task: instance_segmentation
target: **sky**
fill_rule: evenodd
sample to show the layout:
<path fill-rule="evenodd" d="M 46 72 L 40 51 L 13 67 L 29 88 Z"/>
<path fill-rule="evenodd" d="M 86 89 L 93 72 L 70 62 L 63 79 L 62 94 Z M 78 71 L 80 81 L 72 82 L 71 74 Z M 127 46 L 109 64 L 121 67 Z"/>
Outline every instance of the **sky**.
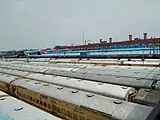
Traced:
<path fill-rule="evenodd" d="M 111 36 L 113 39 L 113 41 L 117 41 L 128 40 L 128 34 L 132 34 L 134 38 L 135 37 L 143 37 L 143 33 L 147 32 L 149 37 L 153 36 L 160 37 L 160 11 L 159 7 L 160 3 L 160 0 L 0 0 L 0 50 L 15 50 L 31 48 L 51 48 L 56 45 L 60 45 L 83 44 L 83 31 L 85 40 L 90 40 L 90 42 L 99 42 L 99 38 L 102 37 L 107 40 Z"/>

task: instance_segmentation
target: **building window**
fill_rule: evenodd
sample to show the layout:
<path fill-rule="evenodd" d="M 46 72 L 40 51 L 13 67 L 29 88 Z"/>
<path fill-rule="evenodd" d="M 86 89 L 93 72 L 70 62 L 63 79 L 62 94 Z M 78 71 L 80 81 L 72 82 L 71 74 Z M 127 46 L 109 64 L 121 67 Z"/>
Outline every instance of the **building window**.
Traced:
<path fill-rule="evenodd" d="M 72 112 L 68 111 L 67 112 L 67 116 L 70 118 L 72 118 Z"/>

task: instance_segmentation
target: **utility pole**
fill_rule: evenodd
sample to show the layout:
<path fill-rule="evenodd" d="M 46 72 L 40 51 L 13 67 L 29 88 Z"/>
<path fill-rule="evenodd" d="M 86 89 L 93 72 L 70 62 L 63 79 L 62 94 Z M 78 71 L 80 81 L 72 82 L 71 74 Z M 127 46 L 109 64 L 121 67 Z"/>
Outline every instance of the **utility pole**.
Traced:
<path fill-rule="evenodd" d="M 83 39 L 83 45 L 85 43 L 84 38 L 84 31 L 83 33 L 83 37 L 82 35 Z"/>

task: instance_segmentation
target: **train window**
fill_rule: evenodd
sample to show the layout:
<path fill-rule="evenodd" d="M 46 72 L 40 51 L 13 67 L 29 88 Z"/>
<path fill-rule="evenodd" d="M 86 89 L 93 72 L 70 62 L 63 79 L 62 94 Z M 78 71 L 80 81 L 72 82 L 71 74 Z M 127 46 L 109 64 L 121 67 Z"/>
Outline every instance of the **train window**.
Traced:
<path fill-rule="evenodd" d="M 33 98 L 33 102 L 35 102 L 35 98 Z"/>
<path fill-rule="evenodd" d="M 25 93 L 24 95 L 23 93 L 24 99 L 26 97 Z"/>
<path fill-rule="evenodd" d="M 31 102 L 32 101 L 32 97 L 30 97 Z"/>
<path fill-rule="evenodd" d="M 56 106 L 56 110 L 59 114 L 60 112 L 60 108 Z"/>
<path fill-rule="evenodd" d="M 79 120 L 84 120 L 86 119 L 82 116 L 79 116 Z"/>
<path fill-rule="evenodd" d="M 78 115 L 74 113 L 73 114 L 73 120 L 78 120 Z"/>
<path fill-rule="evenodd" d="M 40 105 L 43 105 L 43 103 L 44 102 L 40 101 Z"/>
<path fill-rule="evenodd" d="M 44 103 L 44 107 L 47 107 L 47 103 L 45 101 Z"/>
<path fill-rule="evenodd" d="M 21 96 L 20 93 L 21 92 L 17 92 L 18 95 Z"/>
<path fill-rule="evenodd" d="M 19 94 L 22 98 L 23 96 L 23 95 L 20 91 Z"/>
<path fill-rule="evenodd" d="M 48 103 L 48 108 L 51 109 L 51 105 L 49 104 Z"/>
<path fill-rule="evenodd" d="M 55 102 L 57 101 L 52 99 L 52 102 L 55 103 L 57 103 Z"/>
<path fill-rule="evenodd" d="M 36 98 L 36 103 L 39 104 L 39 100 L 37 99 Z"/>
<path fill-rule="evenodd" d="M 55 112 L 56 111 L 56 107 L 53 103 L 52 108 Z"/>
<path fill-rule="evenodd" d="M 62 108 L 61 111 L 62 115 L 66 116 L 66 110 Z"/>
<path fill-rule="evenodd" d="M 29 99 L 29 96 L 27 94 L 27 99 Z"/>
<path fill-rule="evenodd" d="M 21 96 L 24 97 L 24 94 L 22 92 Z"/>
<path fill-rule="evenodd" d="M 67 112 L 67 116 L 70 118 L 72 118 L 72 112 L 68 111 Z"/>

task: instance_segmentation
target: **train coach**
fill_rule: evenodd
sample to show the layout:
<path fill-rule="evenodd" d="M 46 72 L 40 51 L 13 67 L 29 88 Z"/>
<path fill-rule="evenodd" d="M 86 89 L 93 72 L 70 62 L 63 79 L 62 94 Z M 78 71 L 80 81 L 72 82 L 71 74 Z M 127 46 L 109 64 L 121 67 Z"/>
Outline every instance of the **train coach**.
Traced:
<path fill-rule="evenodd" d="M 78 90 L 55 85 L 44 82 L 37 81 L 29 79 L 25 79 L 20 77 L 18 77 L 0 73 L 2 74 L 0 76 L 6 76 L 2 79 L 7 78 L 5 80 L 1 80 L 0 83 L 7 84 L 9 84 L 9 88 L 10 89 L 4 89 L 4 92 L 5 91 L 20 99 L 24 100 L 51 113 L 62 117 L 66 119 L 74 119 L 72 120 L 79 119 L 75 116 L 77 115 L 81 120 L 83 118 L 87 120 L 91 120 L 90 116 L 95 118 L 95 120 L 99 120 L 104 119 L 103 117 L 105 116 L 105 120 L 107 119 L 122 120 L 139 119 L 143 120 L 143 119 L 145 115 L 139 116 L 137 117 L 135 112 L 140 111 L 146 112 L 146 107 L 144 110 L 144 106 L 138 105 L 137 107 L 137 104 L 129 103 L 129 107 L 127 102 L 120 100 L 106 97 L 99 95 Z M 150 99 L 147 99 L 148 101 L 147 105 L 152 102 L 152 104 L 153 104 L 154 99 L 150 97 Z M 159 102 L 156 97 L 154 105 L 158 105 Z M 150 92 L 150 96 L 152 96 L 152 92 Z M 137 98 L 136 102 L 139 103 Z M 3 87 L 3 88 L 8 86 L 8 85 L 7 85 Z M 104 109 L 105 105 L 107 107 Z M 96 109 L 100 110 L 102 111 L 96 111 L 98 110 Z M 128 112 L 127 110 L 132 110 Z M 158 92 L 157 95 L 160 95 Z M 147 93 L 149 93 L 148 90 Z M 84 105 L 79 105 L 82 104 Z M 123 110 L 121 109 L 124 108 Z M 132 116 L 127 116 L 130 115 Z"/>
<path fill-rule="evenodd" d="M 140 88 L 142 89 L 139 89 L 137 94 L 136 95 L 133 99 L 135 99 L 133 101 L 140 104 L 152 106 L 154 107 L 160 104 L 160 91 L 148 89 Z"/>
<path fill-rule="evenodd" d="M 106 71 L 104 70 L 113 71 L 111 72 L 119 70 L 118 71 L 136 72 L 141 72 L 148 73 L 153 72 L 151 73 L 159 72 L 157 67 L 156 69 L 153 67 L 145 67 L 131 66 L 133 67 L 129 66 L 108 66 L 102 65 L 86 64 L 75 64 L 69 63 L 71 64 L 63 63 L 50 64 L 48 63 L 40 63 L 28 62 L 30 63 L 24 62 L 23 63 L 21 62 L 22 63 L 16 62 L 7 62 L 11 64 L 27 65 L 38 66 L 50 67 L 54 67 L 69 68 L 75 68 L 88 69 L 92 69 L 96 70 L 100 69 Z"/>
<path fill-rule="evenodd" d="M 27 63 L 23 63 L 25 64 L 20 64 L 21 67 L 21 65 L 24 66 L 28 65 L 37 66 L 35 67 L 39 66 L 41 68 L 46 68 L 55 70 L 66 71 L 73 70 L 77 72 L 81 72 L 82 71 L 88 73 L 97 74 L 97 73 L 99 74 L 111 76 L 121 76 L 125 77 L 140 78 L 159 80 L 160 80 L 160 73 L 159 75 L 160 68 L 156 67 L 134 67 L 118 66 L 108 66 L 104 67 L 100 66 L 86 65 L 82 65 L 66 64 L 43 64 Z M 127 75 L 126 73 L 127 71 Z"/>
<path fill-rule="evenodd" d="M 8 65 L 1 64 L 0 68 L 3 68 L 17 70 L 29 72 L 40 73 L 51 75 L 55 75 L 69 77 L 75 78 L 84 79 L 92 81 L 101 82 L 106 83 L 119 85 L 126 86 L 134 87 L 139 88 L 151 88 L 155 85 L 157 81 L 155 80 L 149 80 L 145 78 L 139 78 L 123 77 L 116 75 L 118 76 L 111 75 L 107 75 L 91 73 L 83 72 L 84 71 L 77 72 L 77 69 L 73 69 L 69 71 L 62 71 L 56 70 L 45 68 L 38 66 L 40 67 L 32 66 L 10 65 L 6 64 Z"/>
<path fill-rule="evenodd" d="M 17 97 L 43 109 L 53 114 L 60 116 L 65 119 L 70 120 L 122 120 L 145 120 L 149 115 L 153 109 L 153 107 L 145 106 L 120 100 L 90 93 L 73 89 L 62 87 L 41 82 L 37 82 L 32 80 L 26 79 L 22 79 L 24 80 L 17 80 L 11 83 L 14 86 L 16 86 L 16 92 L 15 92 Z"/>
<path fill-rule="evenodd" d="M 44 82 L 57 85 L 63 86 L 76 89 L 81 90 L 98 94 L 105 96 L 110 97 L 116 98 L 128 101 L 132 101 L 133 98 L 136 94 L 136 89 L 132 87 L 121 86 L 117 85 L 109 84 L 99 82 L 95 82 L 89 81 L 82 79 L 78 79 L 65 77 L 57 76 L 47 75 L 35 73 L 28 73 L 24 72 L 24 74 L 22 71 L 12 70 L 4 69 L 0 69 L 0 72 L 8 74 L 13 77 L 14 76 L 16 76 L 30 79 Z M 4 76 L 6 75 L 1 75 L 0 78 L 4 80 L 8 78 Z"/>
<path fill-rule="evenodd" d="M 11 85 L 11 83 L 15 81 L 20 79 L 20 80 L 24 81 L 24 78 L 39 82 L 43 82 L 47 84 L 59 85 L 59 86 L 76 89 L 101 95 L 108 97 L 116 98 L 124 100 L 138 103 L 147 105 L 154 106 L 158 105 L 160 102 L 160 91 L 150 89 L 146 89 L 142 88 L 138 90 L 138 92 L 133 88 L 132 87 L 120 86 L 110 84 L 100 83 L 93 82 L 80 79 L 67 78 L 67 77 L 54 76 L 46 75 L 42 74 L 30 73 L 25 76 L 20 75 L 19 72 L 20 71 L 13 70 L 9 70 L 11 71 L 7 73 L 5 70 L 3 73 L 0 73 L 0 82 L 1 86 L 0 89 L 7 92 L 12 92 L 12 93 L 15 97 L 15 86 Z M 22 72 L 21 70 L 20 74 Z"/>
<path fill-rule="evenodd" d="M 7 94 L 1 91 L 0 92 L 0 120 L 61 120 L 61 119 L 52 115 L 37 108 L 30 105 L 15 98 L 10 96 Z"/>
<path fill-rule="evenodd" d="M 33 62 L 28 62 L 30 63 L 26 62 L 7 62 L 11 64 L 27 65 L 39 66 L 50 67 L 55 67 L 70 68 L 85 68 L 92 67 L 96 67 L 96 65 L 92 64 L 74 64 L 60 63 L 51 64 L 44 62 L 43 63 L 41 62 L 38 63 L 37 61 L 37 63 Z"/>
<path fill-rule="evenodd" d="M 117 69 L 112 68 L 114 67 L 99 68 L 95 68 L 91 66 L 87 66 L 87 65 L 84 67 L 70 66 L 70 68 L 68 67 L 49 66 L 43 65 L 44 66 L 31 65 L 33 64 L 29 65 L 30 64 L 26 65 L 20 64 L 21 65 L 17 64 L 3 64 L 0 66 L 3 66 L 20 67 L 22 71 L 23 69 L 21 68 L 30 68 L 34 67 L 34 68 L 47 70 L 48 69 L 60 71 L 66 71 L 66 72 L 70 71 L 74 71 L 79 73 L 94 74 L 100 75 L 113 76 L 129 77 L 132 78 L 142 78 L 152 80 L 160 80 L 159 68 L 150 68 L 144 67 L 146 68 L 141 68 L 140 70 L 136 70 L 140 67 L 137 68 L 133 67 L 133 70 L 129 70 L 132 68 L 128 67 L 127 68 L 121 67 L 117 67 Z M 126 73 L 127 71 L 127 75 Z"/>

